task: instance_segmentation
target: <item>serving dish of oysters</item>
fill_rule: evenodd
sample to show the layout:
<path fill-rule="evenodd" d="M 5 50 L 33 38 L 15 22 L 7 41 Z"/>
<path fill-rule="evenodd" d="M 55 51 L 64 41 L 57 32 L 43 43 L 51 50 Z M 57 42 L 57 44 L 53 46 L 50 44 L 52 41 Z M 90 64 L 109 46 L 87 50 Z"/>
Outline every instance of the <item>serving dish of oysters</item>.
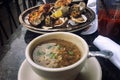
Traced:
<path fill-rule="evenodd" d="M 87 29 L 87 25 L 89 25 L 95 18 L 95 14 L 91 9 L 86 6 L 85 2 L 79 1 L 75 1 L 75 2 L 72 0 L 56 0 L 56 2 L 54 3 L 40 4 L 40 5 L 29 8 L 27 10 L 23 11 L 19 17 L 20 23 L 29 30 L 37 33 L 42 33 L 58 31 L 65 31 L 72 32 L 85 29 L 86 27 Z"/>

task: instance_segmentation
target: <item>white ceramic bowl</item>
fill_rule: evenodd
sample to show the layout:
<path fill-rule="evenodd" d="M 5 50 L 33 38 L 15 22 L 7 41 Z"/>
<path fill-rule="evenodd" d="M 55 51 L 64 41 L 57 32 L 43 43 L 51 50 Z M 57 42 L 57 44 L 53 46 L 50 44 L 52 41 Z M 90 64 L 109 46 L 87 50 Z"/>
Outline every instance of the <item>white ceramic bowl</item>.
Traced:
<path fill-rule="evenodd" d="M 28 45 L 26 49 L 26 59 L 28 62 L 30 66 L 33 70 L 34 71 L 40 76 L 46 78 L 44 79 L 53 80 L 74 80 L 77 75 L 84 66 L 86 60 L 88 55 L 89 49 L 87 44 L 84 39 L 79 36 L 72 33 L 66 32 L 53 32 L 51 33 L 47 33 L 40 36 L 39 36 L 31 41 Z M 74 44 L 78 47 L 81 52 L 82 57 L 81 58 L 80 60 L 73 64 L 72 65 L 60 68 L 49 68 L 41 66 L 33 62 L 32 58 L 31 57 L 33 51 L 36 46 L 41 42 L 46 40 L 50 40 L 48 39 L 61 39 L 72 42 Z"/>

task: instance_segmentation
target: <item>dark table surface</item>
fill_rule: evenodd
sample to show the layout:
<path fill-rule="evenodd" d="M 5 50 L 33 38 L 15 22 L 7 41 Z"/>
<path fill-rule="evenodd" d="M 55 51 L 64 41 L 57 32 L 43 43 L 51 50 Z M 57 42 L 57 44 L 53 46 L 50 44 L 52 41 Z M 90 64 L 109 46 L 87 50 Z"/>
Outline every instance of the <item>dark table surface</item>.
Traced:
<path fill-rule="evenodd" d="M 100 64 L 102 69 L 102 80 L 120 80 L 120 70 L 113 64 L 107 59 L 100 57 L 96 57 Z M 97 51 L 100 50 L 93 45 L 93 40 L 99 35 L 97 31 L 94 33 L 90 35 L 81 35 L 80 32 L 82 31 L 76 31 L 78 32 L 73 32 L 76 34 L 80 36 L 85 39 L 86 42 L 88 43 L 90 51 Z M 26 31 L 25 38 L 24 36 L 25 41 L 27 44 L 33 39 L 36 37 L 42 35 L 40 34 L 34 33 L 30 31 Z"/>

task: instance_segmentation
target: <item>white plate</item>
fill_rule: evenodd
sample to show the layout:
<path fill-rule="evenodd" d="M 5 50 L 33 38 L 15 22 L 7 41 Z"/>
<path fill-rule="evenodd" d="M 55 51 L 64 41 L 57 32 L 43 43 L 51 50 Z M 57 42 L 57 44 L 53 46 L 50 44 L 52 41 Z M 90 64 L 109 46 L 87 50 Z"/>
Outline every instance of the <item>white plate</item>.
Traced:
<path fill-rule="evenodd" d="M 96 0 L 88 0 L 88 2 L 87 6 L 92 9 L 95 13 L 96 14 L 95 19 L 92 23 L 88 25 L 90 27 L 87 29 L 82 31 L 81 34 L 84 35 L 88 35 L 92 34 L 97 31 L 98 27 L 98 17 L 96 9 L 97 10 Z"/>
<path fill-rule="evenodd" d="M 80 74 L 79 74 L 76 80 L 101 80 L 102 76 L 102 73 L 101 68 L 99 63 L 95 57 L 92 57 L 88 59 L 84 69 L 83 68 Z M 24 60 L 20 67 L 18 74 L 18 80 L 46 80 L 44 79 L 39 76 L 34 72 L 33 71 L 29 66 L 26 60 Z"/>
<path fill-rule="evenodd" d="M 96 18 L 92 23 L 87 26 L 89 26 L 88 29 L 83 30 L 81 33 L 83 35 L 88 35 L 92 34 L 98 30 L 98 19 L 96 14 Z"/>
<path fill-rule="evenodd" d="M 72 26 L 68 24 L 64 27 L 60 27 L 56 28 L 58 27 L 50 29 L 46 29 L 42 28 L 44 25 L 45 24 L 41 24 L 41 26 L 37 27 L 34 26 L 29 23 L 28 19 L 28 15 L 29 15 L 31 11 L 36 10 L 38 8 L 39 8 L 40 5 L 36 6 L 34 6 L 30 8 L 29 8 L 21 13 L 19 17 L 19 20 L 21 24 L 29 30 L 33 32 L 42 34 L 50 32 L 64 31 L 67 32 L 65 31 L 70 32 L 79 31 L 87 28 L 88 26 L 86 25 L 89 25 L 95 18 L 95 14 L 92 9 L 91 9 L 88 7 L 86 7 L 86 12 L 83 14 L 86 15 L 87 19 L 87 21 L 83 23 L 79 24 L 75 26 Z"/>

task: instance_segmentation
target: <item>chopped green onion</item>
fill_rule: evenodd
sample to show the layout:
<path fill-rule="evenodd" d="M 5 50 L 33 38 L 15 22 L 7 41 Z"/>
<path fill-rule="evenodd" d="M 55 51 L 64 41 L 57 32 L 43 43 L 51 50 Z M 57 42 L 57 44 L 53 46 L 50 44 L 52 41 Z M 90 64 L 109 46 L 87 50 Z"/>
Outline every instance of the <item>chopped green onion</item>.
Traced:
<path fill-rule="evenodd" d="M 60 51 L 61 46 L 59 45 L 57 45 L 57 46 Z"/>
<path fill-rule="evenodd" d="M 74 53 L 72 51 L 68 51 L 68 54 L 73 55 Z"/>
<path fill-rule="evenodd" d="M 53 46 L 49 46 L 47 48 L 49 49 Z"/>
<path fill-rule="evenodd" d="M 37 55 L 39 56 L 40 55 L 46 54 L 43 52 L 37 51 Z"/>
<path fill-rule="evenodd" d="M 52 53 L 50 53 L 50 58 L 53 59 L 57 58 L 56 57 L 55 53 L 50 52 Z"/>

